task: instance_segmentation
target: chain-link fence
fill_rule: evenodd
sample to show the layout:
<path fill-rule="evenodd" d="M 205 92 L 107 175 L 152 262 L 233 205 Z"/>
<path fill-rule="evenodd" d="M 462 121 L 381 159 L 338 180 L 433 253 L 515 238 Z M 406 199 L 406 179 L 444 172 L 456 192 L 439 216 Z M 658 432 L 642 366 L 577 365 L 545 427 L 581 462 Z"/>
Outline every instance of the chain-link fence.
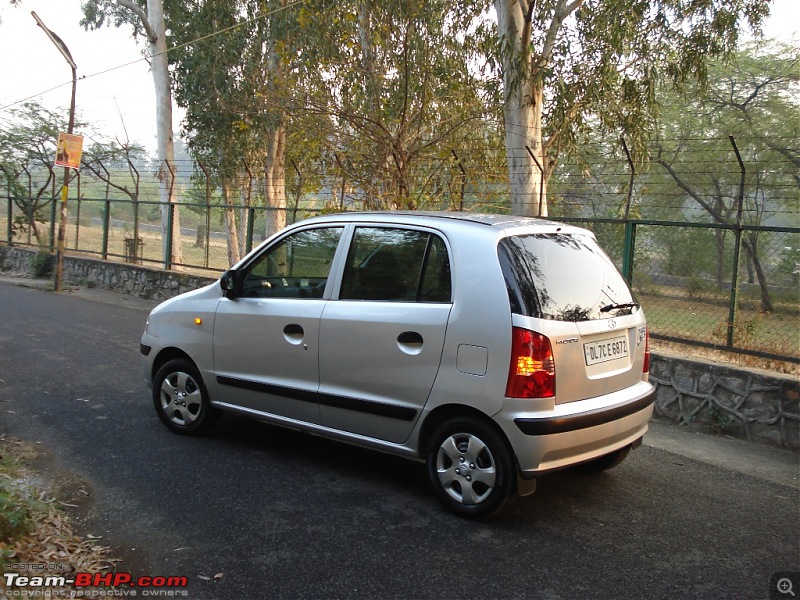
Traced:
<path fill-rule="evenodd" d="M 593 231 L 602 245 L 629 281 L 646 312 L 653 338 L 692 344 L 762 357 L 800 363 L 800 228 L 765 227 L 647 221 L 642 220 L 612 221 L 597 219 L 582 219 L 574 222 Z"/>
<path fill-rule="evenodd" d="M 158 202 L 98 199 L 72 200 L 65 238 L 65 247 L 68 252 L 95 255 L 105 260 L 115 260 L 166 268 L 180 268 L 221 272 L 237 261 L 270 235 L 297 221 L 319 213 L 314 209 L 287 210 L 250 206 L 229 206 L 209 204 L 185 204 L 165 206 Z M 48 210 L 39 210 L 35 219 L 30 217 L 19 207 L 26 204 L 9 197 L 7 209 L 0 219 L 0 240 L 20 245 L 44 248 L 51 252 L 54 247 L 53 219 Z"/>
<path fill-rule="evenodd" d="M 590 229 L 632 285 L 647 314 L 653 337 L 800 363 L 800 228 L 742 226 L 658 221 L 576 218 L 563 220 Z M 321 212 L 313 209 L 281 210 L 242 205 L 178 204 L 167 208 L 156 202 L 83 199 L 72 203 L 66 235 L 66 251 L 157 267 L 217 273 L 223 271 L 271 234 L 287 225 Z M 52 250 L 55 230 L 47 209 L 39 211 L 34 223 L 10 197 L 0 219 L 0 241 Z"/>

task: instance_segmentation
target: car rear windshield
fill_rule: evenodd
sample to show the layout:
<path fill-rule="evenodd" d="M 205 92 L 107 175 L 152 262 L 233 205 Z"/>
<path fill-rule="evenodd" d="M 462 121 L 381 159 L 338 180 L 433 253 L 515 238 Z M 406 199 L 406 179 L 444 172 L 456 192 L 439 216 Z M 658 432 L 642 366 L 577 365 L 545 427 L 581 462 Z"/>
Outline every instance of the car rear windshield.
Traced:
<path fill-rule="evenodd" d="M 628 286 L 614 265 L 592 237 L 585 235 L 554 233 L 521 235 L 504 238 L 498 246 L 498 253 L 513 313 L 539 318 L 572 322 L 598 320 L 628 314 L 638 309 Z"/>

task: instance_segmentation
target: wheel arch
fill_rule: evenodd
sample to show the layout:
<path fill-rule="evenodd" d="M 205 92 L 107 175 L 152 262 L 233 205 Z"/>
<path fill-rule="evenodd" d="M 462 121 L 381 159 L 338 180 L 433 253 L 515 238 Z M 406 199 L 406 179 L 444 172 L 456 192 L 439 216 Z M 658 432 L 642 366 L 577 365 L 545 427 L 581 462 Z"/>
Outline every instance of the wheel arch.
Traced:
<path fill-rule="evenodd" d="M 163 365 L 172 360 L 177 359 L 184 359 L 192 363 L 192 365 L 197 369 L 197 363 L 184 351 L 175 347 L 166 347 L 159 351 L 152 363 L 149 375 L 150 377 L 150 382 L 154 380 L 156 374 Z"/>
<path fill-rule="evenodd" d="M 437 407 L 428 414 L 421 426 L 417 444 L 418 456 L 424 459 L 426 455 L 426 450 L 431 436 L 440 425 L 451 418 L 470 417 L 480 420 L 495 431 L 502 439 L 510 455 L 516 464 L 516 456 L 509 440 L 502 428 L 488 415 L 477 409 L 468 406 L 457 404 L 446 404 Z"/>
<path fill-rule="evenodd" d="M 506 510 L 523 491 L 525 496 L 534 490 L 520 485 L 519 464 L 511 443 L 503 430 L 490 416 L 474 408 L 456 404 L 448 404 L 436 408 L 428 415 L 421 427 L 419 439 L 419 453 L 426 463 L 429 479 L 440 499 L 448 510 L 462 517 L 473 519 L 485 519 Z M 465 502 L 462 493 L 462 484 L 473 490 L 469 472 L 454 472 L 452 464 L 441 471 L 436 456 L 442 449 L 430 446 L 435 436 L 437 446 L 441 435 L 450 436 L 457 432 L 464 434 L 475 434 L 487 445 L 496 469 L 497 479 L 493 477 L 488 489 L 492 495 L 481 497 L 477 503 Z M 450 473 L 451 478 L 446 481 L 442 479 L 442 473 Z M 478 459 L 474 457 L 475 464 L 470 464 L 470 469 L 474 469 Z M 461 430 L 462 427 L 478 431 Z M 454 424 L 447 423 L 455 420 Z"/>

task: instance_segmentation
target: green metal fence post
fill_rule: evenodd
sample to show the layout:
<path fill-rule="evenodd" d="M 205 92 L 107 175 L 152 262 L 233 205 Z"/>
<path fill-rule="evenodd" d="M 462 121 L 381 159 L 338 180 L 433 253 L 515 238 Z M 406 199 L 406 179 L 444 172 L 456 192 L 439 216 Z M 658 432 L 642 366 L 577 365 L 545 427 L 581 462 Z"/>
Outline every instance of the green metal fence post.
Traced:
<path fill-rule="evenodd" d="M 210 229 L 211 223 L 211 207 L 208 198 L 205 207 L 205 238 L 204 242 L 205 246 L 204 259 L 206 268 L 208 268 L 210 260 L 210 247 L 211 233 Z"/>
<path fill-rule="evenodd" d="M 164 260 L 165 270 L 171 270 L 172 262 L 173 234 L 174 212 L 174 203 L 168 203 L 167 218 L 166 244 Z"/>
<path fill-rule="evenodd" d="M 635 246 L 636 226 L 636 221 L 625 220 L 625 236 L 623 252 L 623 276 L 630 287 L 632 284 Z"/>
<path fill-rule="evenodd" d="M 728 136 L 732 145 L 741 170 L 740 179 L 738 205 L 737 218 L 735 232 L 735 244 L 733 262 L 733 270 L 731 280 L 731 290 L 727 328 L 727 333 L 726 346 L 732 350 L 734 346 L 734 337 L 736 321 L 738 285 L 738 280 L 742 231 L 742 217 L 746 171 L 745 166 L 733 136 Z"/>
<path fill-rule="evenodd" d="M 108 260 L 108 243 L 109 239 L 110 217 L 111 206 L 110 199 L 106 198 L 105 203 L 103 219 L 102 255 L 103 260 Z"/>
<path fill-rule="evenodd" d="M 247 223 L 246 246 L 246 253 L 248 253 L 252 250 L 253 244 L 254 227 L 255 215 L 255 210 L 252 206 L 247 208 L 247 217 L 248 221 Z"/>

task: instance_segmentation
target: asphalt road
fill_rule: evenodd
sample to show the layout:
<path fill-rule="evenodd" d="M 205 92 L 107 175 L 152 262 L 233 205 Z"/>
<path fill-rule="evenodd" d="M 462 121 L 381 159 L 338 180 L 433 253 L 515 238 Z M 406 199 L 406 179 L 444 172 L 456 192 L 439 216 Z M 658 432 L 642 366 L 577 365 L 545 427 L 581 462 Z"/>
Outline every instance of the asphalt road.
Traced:
<path fill-rule="evenodd" d="M 81 507 L 78 513 L 84 533 L 100 536 L 125 560 L 121 568 L 138 575 L 188 576 L 191 599 L 306 598 L 610 598 L 769 599 L 768 583 L 773 572 L 800 570 L 800 504 L 797 489 L 644 445 L 613 472 L 592 476 L 567 470 L 541 479 L 536 494 L 519 500 L 510 511 L 487 523 L 468 522 L 444 512 L 430 490 L 421 464 L 227 416 L 206 438 L 194 439 L 173 435 L 157 420 L 141 376 L 138 346 L 147 311 L 0 283 L 0 431 L 35 442 L 45 455 L 39 466 L 51 477 L 71 477 Z"/>

